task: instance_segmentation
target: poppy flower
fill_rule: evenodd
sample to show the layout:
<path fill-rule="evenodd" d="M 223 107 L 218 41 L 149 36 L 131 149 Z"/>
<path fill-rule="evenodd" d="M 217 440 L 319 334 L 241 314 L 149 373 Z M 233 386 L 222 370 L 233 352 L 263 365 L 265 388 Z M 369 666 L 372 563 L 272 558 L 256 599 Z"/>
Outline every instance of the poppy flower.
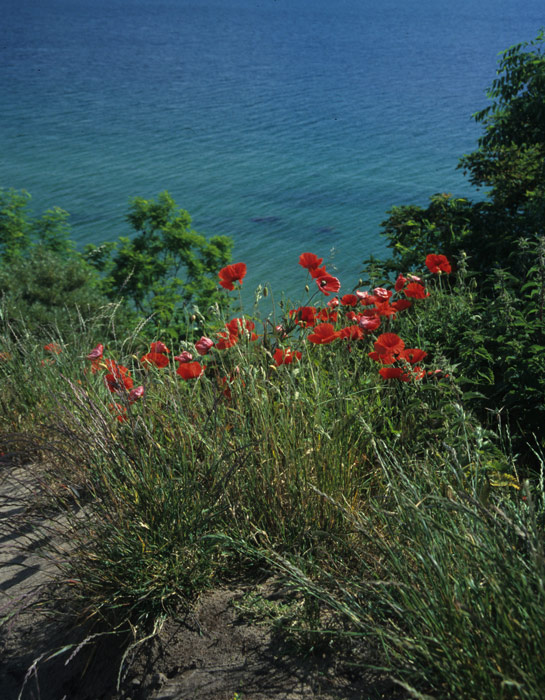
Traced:
<path fill-rule="evenodd" d="M 412 302 L 407 299 L 399 299 L 397 300 L 391 304 L 391 307 L 397 312 L 404 310 L 411 307 L 412 306 Z"/>
<path fill-rule="evenodd" d="M 318 277 L 320 277 L 328 274 L 325 266 L 321 266 L 323 267 L 318 267 L 310 269 L 309 268 L 309 272 L 312 278 L 315 279 Z"/>
<path fill-rule="evenodd" d="M 395 291 L 399 292 L 400 291 L 401 291 L 407 282 L 408 281 L 406 277 L 405 277 L 401 274 L 399 274 L 394 286 Z"/>
<path fill-rule="evenodd" d="M 52 342 L 44 346 L 44 350 L 54 354 L 60 354 L 62 351 L 62 347 L 56 343 Z"/>
<path fill-rule="evenodd" d="M 380 354 L 376 350 L 367 354 L 373 361 L 388 365 L 393 364 L 396 360 L 396 356 L 386 353 Z"/>
<path fill-rule="evenodd" d="M 104 346 L 103 344 L 99 344 L 85 357 L 91 361 L 95 361 L 101 359 L 103 356 Z"/>
<path fill-rule="evenodd" d="M 316 307 L 310 307 L 306 306 L 304 307 L 300 307 L 294 310 L 289 310 L 289 315 L 294 318 L 294 322 L 304 328 L 314 326 L 316 323 Z"/>
<path fill-rule="evenodd" d="M 354 341 L 362 339 L 364 337 L 364 333 L 362 329 L 359 325 L 352 325 L 341 329 L 338 333 L 338 338 L 345 339 Z"/>
<path fill-rule="evenodd" d="M 247 333 L 251 341 L 257 340 L 258 336 L 257 334 L 253 332 L 255 328 L 255 322 L 242 318 L 235 318 L 225 324 L 230 334 L 242 336 L 245 333 Z"/>
<path fill-rule="evenodd" d="M 329 323 L 324 323 L 319 325 L 314 328 L 313 333 L 308 336 L 308 341 L 317 344 L 326 344 L 334 341 L 338 337 L 338 333 L 334 329 L 333 325 Z"/>
<path fill-rule="evenodd" d="M 379 316 L 369 316 L 362 314 L 358 320 L 358 326 L 365 331 L 373 331 L 378 329 L 381 323 L 381 320 Z"/>
<path fill-rule="evenodd" d="M 357 295 L 359 299 L 361 304 L 366 306 L 373 305 L 377 302 L 377 297 L 371 294 L 367 291 L 356 291 L 356 295 Z"/>
<path fill-rule="evenodd" d="M 160 341 L 156 341 L 151 343 L 150 348 L 151 352 L 162 353 L 162 354 L 166 353 L 170 353 L 170 351 L 164 343 Z"/>
<path fill-rule="evenodd" d="M 410 282 L 404 290 L 405 295 L 408 297 L 418 299 L 423 299 L 429 296 L 429 292 L 426 292 L 425 287 L 421 284 L 417 282 Z"/>
<path fill-rule="evenodd" d="M 428 354 L 424 350 L 415 348 L 416 349 L 404 349 L 400 354 L 400 358 L 412 364 L 422 361 Z"/>
<path fill-rule="evenodd" d="M 399 379 L 403 380 L 405 373 L 403 369 L 398 367 L 385 367 L 379 369 L 379 373 L 382 378 L 386 380 L 387 379 Z"/>
<path fill-rule="evenodd" d="M 222 268 L 219 272 L 220 285 L 226 289 L 232 291 L 234 288 L 234 283 L 239 281 L 242 286 L 242 280 L 246 274 L 247 268 L 245 263 L 235 263 Z"/>
<path fill-rule="evenodd" d="M 215 344 L 216 349 L 221 350 L 227 349 L 237 344 L 238 340 L 238 333 L 232 333 L 228 331 L 222 331 L 217 334 L 218 338 Z"/>
<path fill-rule="evenodd" d="M 164 368 L 170 363 L 167 356 L 159 352 L 149 352 L 141 357 L 140 360 L 143 364 L 152 364 L 159 368 Z"/>
<path fill-rule="evenodd" d="M 182 351 L 181 353 L 173 358 L 176 361 L 182 363 L 191 362 L 193 359 L 193 354 L 188 351 Z"/>
<path fill-rule="evenodd" d="M 128 396 L 128 400 L 129 404 L 131 404 L 140 399 L 143 397 L 145 390 L 144 391 L 144 386 L 138 386 L 138 387 L 131 389 Z"/>
<path fill-rule="evenodd" d="M 375 304 L 375 310 L 377 315 L 385 317 L 395 317 L 397 310 L 394 306 L 387 301 L 381 302 L 377 301 Z"/>
<path fill-rule="evenodd" d="M 439 254 L 430 254 L 426 256 L 425 263 L 431 273 L 435 274 L 439 274 L 442 272 L 449 274 L 451 271 L 451 265 L 445 255 Z"/>
<path fill-rule="evenodd" d="M 301 254 L 299 258 L 299 264 L 303 267 L 310 271 L 315 269 L 319 267 L 323 261 L 323 258 L 318 258 L 315 254 L 306 252 Z"/>
<path fill-rule="evenodd" d="M 358 305 L 360 301 L 359 297 L 355 294 L 347 294 L 343 296 L 342 296 L 340 301 L 343 306 L 351 306 L 353 307 Z"/>
<path fill-rule="evenodd" d="M 338 292 L 341 286 L 339 279 L 329 274 L 326 274 L 315 278 L 315 281 L 319 289 L 328 297 L 330 292 L 334 293 Z"/>
<path fill-rule="evenodd" d="M 202 336 L 195 344 L 195 349 L 199 355 L 203 356 L 209 353 L 211 349 L 214 345 L 214 341 L 209 338 Z"/>
<path fill-rule="evenodd" d="M 117 413 L 116 418 L 119 422 L 125 422 L 127 419 L 125 414 L 126 412 L 126 408 L 120 404 L 116 403 L 111 403 L 107 406 L 112 413 Z"/>
<path fill-rule="evenodd" d="M 395 355 L 401 352 L 405 346 L 404 342 L 396 333 L 386 333 L 379 335 L 374 344 L 375 350 L 382 355 Z"/>
<path fill-rule="evenodd" d="M 336 323 L 338 318 L 338 312 L 327 308 L 321 308 L 316 315 L 316 321 Z"/>
<path fill-rule="evenodd" d="M 381 302 L 388 301 L 392 295 L 392 291 L 381 287 L 378 287 L 373 290 L 373 295 Z"/>
<path fill-rule="evenodd" d="M 195 361 L 193 362 L 185 363 L 181 363 L 176 371 L 176 372 L 182 379 L 186 380 L 190 379 L 197 378 L 202 375 L 206 367 L 207 366 L 201 366 L 199 362 Z"/>
<path fill-rule="evenodd" d="M 290 348 L 277 348 L 273 356 L 275 362 L 277 366 L 284 364 L 290 364 L 301 359 L 302 353 L 299 351 L 292 352 Z"/>
<path fill-rule="evenodd" d="M 333 298 L 327 302 L 327 306 L 332 309 L 333 309 L 340 305 L 338 304 L 340 303 L 338 297 L 335 297 Z"/>
<path fill-rule="evenodd" d="M 112 373 L 107 373 L 104 378 L 107 388 L 113 393 L 119 392 L 124 390 L 129 391 L 133 386 L 134 382 L 130 376 L 116 374 Z"/>

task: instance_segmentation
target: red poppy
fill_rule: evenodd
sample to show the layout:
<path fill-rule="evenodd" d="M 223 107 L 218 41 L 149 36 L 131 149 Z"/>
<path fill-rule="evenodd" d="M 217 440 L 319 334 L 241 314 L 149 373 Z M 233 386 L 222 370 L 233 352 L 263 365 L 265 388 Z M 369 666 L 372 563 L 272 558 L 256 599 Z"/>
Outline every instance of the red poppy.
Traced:
<path fill-rule="evenodd" d="M 170 363 L 167 356 L 159 352 L 149 352 L 141 357 L 140 360 L 143 364 L 152 364 L 159 368 L 164 368 Z"/>
<path fill-rule="evenodd" d="M 316 320 L 322 322 L 327 322 L 336 323 L 338 318 L 338 312 L 327 308 L 322 308 L 317 312 L 316 316 Z"/>
<path fill-rule="evenodd" d="M 193 362 L 183 363 L 179 364 L 178 368 L 176 372 L 182 379 L 186 380 L 190 379 L 197 378 L 202 375 L 206 367 L 207 366 L 201 366 L 199 362 L 195 361 Z"/>
<path fill-rule="evenodd" d="M 107 388 L 113 393 L 119 392 L 124 390 L 129 391 L 133 386 L 133 381 L 131 377 L 124 375 L 111 373 L 107 373 L 104 378 Z"/>
<path fill-rule="evenodd" d="M 317 344 L 326 344 L 334 341 L 338 337 L 338 333 L 334 329 L 333 325 L 329 323 L 324 323 L 315 327 L 313 333 L 308 336 L 308 341 Z"/>
<path fill-rule="evenodd" d="M 175 361 L 183 363 L 191 362 L 193 359 L 193 354 L 188 351 L 182 351 L 181 353 L 173 358 Z"/>
<path fill-rule="evenodd" d="M 116 403 L 111 403 L 107 406 L 112 413 L 117 413 L 116 418 L 119 422 L 125 422 L 127 419 L 125 414 L 126 412 L 126 408 L 120 404 Z"/>
<path fill-rule="evenodd" d="M 387 301 L 381 302 L 377 301 L 375 304 L 375 311 L 377 315 L 385 317 L 394 317 L 397 311 L 393 304 L 391 304 Z"/>
<path fill-rule="evenodd" d="M 315 254 L 306 252 L 301 254 L 299 258 L 299 264 L 303 267 L 310 271 L 315 269 L 319 267 L 323 261 L 323 258 L 318 258 Z"/>
<path fill-rule="evenodd" d="M 214 345 L 214 341 L 209 338 L 202 336 L 195 344 L 195 349 L 199 355 L 203 356 L 209 353 L 211 349 Z"/>
<path fill-rule="evenodd" d="M 229 334 L 240 336 L 247 335 L 251 341 L 257 340 L 258 336 L 257 334 L 253 332 L 255 328 L 255 322 L 241 318 L 235 318 L 225 324 Z"/>
<path fill-rule="evenodd" d="M 323 275 L 315 278 L 315 281 L 321 291 L 328 297 L 330 292 L 334 293 L 338 292 L 341 286 L 339 279 L 327 273 Z"/>
<path fill-rule="evenodd" d="M 227 349 L 237 344 L 238 340 L 238 333 L 232 333 L 228 331 L 222 331 L 217 334 L 218 339 L 215 344 L 216 349 L 221 350 Z"/>
<path fill-rule="evenodd" d="M 407 299 L 399 299 L 397 300 L 391 304 L 391 307 L 397 312 L 404 310 L 411 307 L 412 306 L 412 302 Z"/>
<path fill-rule="evenodd" d="M 342 305 L 347 306 L 351 306 L 353 307 L 358 305 L 360 301 L 359 297 L 355 294 L 347 294 L 343 296 L 342 296 L 340 301 Z"/>
<path fill-rule="evenodd" d="M 302 353 L 299 351 L 292 352 L 290 348 L 277 348 L 275 352 L 273 357 L 275 362 L 277 366 L 284 364 L 290 364 L 301 359 Z"/>
<path fill-rule="evenodd" d="M 379 369 L 379 373 L 383 379 L 399 379 L 404 380 L 405 371 L 401 368 L 395 367 L 385 367 Z"/>
<path fill-rule="evenodd" d="M 230 290 L 234 290 L 234 282 L 239 282 L 242 286 L 242 280 L 246 274 L 247 268 L 245 263 L 235 263 L 222 268 L 219 272 L 220 285 L 226 289 Z"/>
<path fill-rule="evenodd" d="M 340 330 L 338 333 L 339 338 L 344 339 L 355 341 L 364 338 L 364 333 L 362 329 L 359 325 L 351 325 Z"/>
<path fill-rule="evenodd" d="M 128 374 L 129 370 L 125 366 L 117 364 L 114 360 L 106 359 L 104 362 L 105 367 L 110 370 L 111 373 L 117 376 L 124 376 Z"/>
<path fill-rule="evenodd" d="M 394 286 L 395 291 L 397 291 L 397 292 L 401 291 L 407 282 L 407 278 L 405 277 L 401 274 L 399 274 Z"/>
<path fill-rule="evenodd" d="M 338 297 L 335 297 L 333 298 L 327 302 L 327 306 L 332 309 L 333 309 L 340 305 L 338 304 L 340 303 Z"/>
<path fill-rule="evenodd" d="M 328 274 L 325 266 L 321 266 L 323 267 L 318 267 L 310 269 L 309 270 L 311 277 L 314 279 Z"/>
<path fill-rule="evenodd" d="M 389 364 L 393 364 L 396 360 L 395 356 L 387 353 L 379 354 L 376 350 L 369 353 L 368 354 L 369 357 L 376 362 L 380 362 L 380 363 L 388 365 Z"/>
<path fill-rule="evenodd" d="M 374 305 L 377 301 L 377 297 L 371 294 L 367 291 L 357 291 L 356 294 L 360 300 L 360 304 L 368 306 L 369 305 Z"/>
<path fill-rule="evenodd" d="M 439 274 L 442 272 L 449 274 L 451 271 L 451 265 L 445 255 L 439 254 L 430 254 L 426 256 L 425 263 L 431 273 L 435 274 Z"/>
<path fill-rule="evenodd" d="M 306 306 L 304 307 L 300 307 L 294 310 L 289 310 L 289 315 L 294 318 L 294 322 L 304 328 L 314 326 L 316 323 L 316 307 L 310 307 Z"/>
<path fill-rule="evenodd" d="M 165 353 L 170 353 L 170 351 L 164 343 L 160 341 L 156 341 L 151 343 L 150 348 L 151 352 L 160 353 L 164 354 Z"/>
<path fill-rule="evenodd" d="M 128 397 L 128 401 L 130 405 L 131 404 L 138 400 L 142 398 L 145 392 L 144 386 L 139 386 L 130 390 Z"/>
<path fill-rule="evenodd" d="M 381 320 L 379 316 L 368 316 L 364 314 L 361 314 L 358 320 L 359 327 L 366 331 L 370 331 L 377 330 L 381 324 Z"/>
<path fill-rule="evenodd" d="M 404 341 L 395 333 L 385 333 L 380 335 L 379 335 L 374 344 L 375 350 L 381 355 L 394 355 L 399 353 L 404 349 L 405 345 Z"/>
<path fill-rule="evenodd" d="M 381 287 L 378 287 L 373 290 L 373 295 L 381 302 L 388 301 L 392 295 L 392 291 Z"/>
<path fill-rule="evenodd" d="M 103 356 L 104 347 L 103 344 L 99 344 L 86 356 L 88 360 L 95 361 L 96 361 L 102 358 Z"/>
<path fill-rule="evenodd" d="M 400 354 L 400 358 L 410 363 L 411 364 L 415 364 L 423 360 L 427 356 L 427 352 L 421 349 L 415 349 L 404 349 Z"/>
<path fill-rule="evenodd" d="M 62 351 L 62 347 L 58 344 L 54 342 L 52 342 L 44 346 L 44 350 L 54 354 L 60 354 Z"/>
<path fill-rule="evenodd" d="M 410 282 L 404 290 L 405 295 L 408 297 L 418 299 L 423 299 L 429 296 L 429 292 L 426 292 L 425 287 L 421 284 L 417 282 Z"/>

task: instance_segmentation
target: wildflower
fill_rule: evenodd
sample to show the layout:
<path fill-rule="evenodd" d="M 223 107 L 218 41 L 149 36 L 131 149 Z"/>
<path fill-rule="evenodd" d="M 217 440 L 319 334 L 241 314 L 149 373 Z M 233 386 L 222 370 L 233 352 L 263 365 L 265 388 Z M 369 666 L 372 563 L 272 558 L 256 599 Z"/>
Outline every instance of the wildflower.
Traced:
<path fill-rule="evenodd" d="M 52 342 L 44 346 L 44 350 L 54 354 L 60 354 L 62 351 L 62 347 L 56 343 Z"/>
<path fill-rule="evenodd" d="M 151 343 L 150 348 L 151 352 L 161 353 L 162 354 L 166 353 L 170 353 L 170 351 L 164 343 L 160 341 L 156 341 Z"/>
<path fill-rule="evenodd" d="M 390 305 L 392 309 L 393 309 L 397 312 L 404 310 L 411 307 L 412 306 L 412 302 L 407 299 L 398 299 Z"/>
<path fill-rule="evenodd" d="M 214 341 L 209 338 L 202 336 L 195 344 L 195 349 L 199 355 L 203 356 L 209 353 L 211 349 L 214 345 Z"/>
<path fill-rule="evenodd" d="M 318 258 L 315 254 L 306 252 L 308 253 L 302 253 L 299 258 L 299 264 L 303 267 L 310 271 L 315 269 L 319 267 L 323 261 L 323 258 Z"/>
<path fill-rule="evenodd" d="M 7 352 L 0 352 L 0 362 L 6 362 L 12 359 L 12 357 L 11 353 Z"/>
<path fill-rule="evenodd" d="M 160 352 L 155 352 L 151 351 L 141 357 L 140 361 L 144 364 L 152 364 L 159 368 L 165 368 L 169 363 L 168 357 Z"/>
<path fill-rule="evenodd" d="M 360 300 L 361 304 L 366 306 L 373 305 L 377 302 L 377 297 L 371 294 L 367 291 L 356 291 L 356 294 Z"/>
<path fill-rule="evenodd" d="M 341 286 L 339 279 L 327 273 L 323 275 L 315 278 L 315 281 L 321 291 L 328 297 L 330 292 L 334 293 L 338 292 Z"/>
<path fill-rule="evenodd" d="M 375 350 L 380 355 L 395 355 L 401 352 L 405 346 L 404 341 L 399 336 L 394 333 L 385 333 L 378 336 L 378 337 L 374 344 Z"/>
<path fill-rule="evenodd" d="M 394 355 L 386 353 L 380 353 L 375 350 L 367 354 L 373 361 L 388 365 L 392 364 L 396 361 L 396 357 Z"/>
<path fill-rule="evenodd" d="M 399 379 L 403 381 L 407 381 L 404 378 L 405 374 L 404 369 L 397 367 L 386 367 L 378 369 L 380 376 L 384 379 Z"/>
<path fill-rule="evenodd" d="M 316 307 L 310 307 L 306 306 L 304 307 L 300 307 L 294 310 L 290 310 L 289 313 L 290 316 L 294 317 L 294 322 L 304 328 L 314 326 L 316 323 Z"/>
<path fill-rule="evenodd" d="M 105 375 L 104 381 L 107 387 L 112 393 L 116 393 L 124 390 L 129 391 L 133 386 L 133 381 L 131 377 L 126 375 L 122 375 L 111 373 Z"/>
<path fill-rule="evenodd" d="M 193 362 L 183 363 L 179 364 L 179 366 L 176 372 L 182 379 L 186 380 L 200 377 L 203 373 L 206 367 L 207 366 L 202 366 L 199 362 L 195 361 Z"/>
<path fill-rule="evenodd" d="M 387 317 L 395 317 L 396 311 L 397 311 L 395 307 L 387 301 L 382 302 L 378 301 L 375 304 L 375 313 L 380 316 Z"/>
<path fill-rule="evenodd" d="M 290 348 L 277 348 L 275 352 L 273 357 L 275 362 L 277 366 L 284 364 L 290 364 L 301 359 L 302 353 L 299 351 L 292 352 Z"/>
<path fill-rule="evenodd" d="M 338 297 L 335 297 L 333 298 L 327 302 L 327 306 L 332 309 L 333 309 L 339 306 L 339 302 L 340 304 Z"/>
<path fill-rule="evenodd" d="M 317 312 L 316 317 L 316 321 L 336 323 L 338 316 L 338 312 L 327 308 L 322 308 Z"/>
<path fill-rule="evenodd" d="M 403 349 L 400 354 L 400 358 L 412 364 L 416 364 L 416 363 L 421 361 L 427 356 L 427 352 L 423 350 L 414 348 L 416 349 Z"/>
<path fill-rule="evenodd" d="M 138 400 L 142 398 L 144 394 L 144 386 L 138 386 L 138 387 L 131 389 L 128 396 L 128 403 L 131 404 Z"/>
<path fill-rule="evenodd" d="M 308 341 L 317 344 L 325 344 L 333 342 L 338 336 L 338 332 L 335 331 L 333 325 L 329 323 L 324 323 L 315 327 L 313 333 L 308 336 Z"/>
<path fill-rule="evenodd" d="M 103 357 L 104 345 L 102 344 L 98 344 L 86 357 L 86 359 L 93 361 L 95 361 L 99 360 Z"/>
<path fill-rule="evenodd" d="M 338 333 L 338 338 L 345 339 L 354 341 L 362 339 L 364 337 L 364 333 L 362 329 L 359 325 L 352 325 L 341 329 Z"/>
<path fill-rule="evenodd" d="M 181 353 L 173 358 L 176 361 L 182 363 L 191 362 L 193 359 L 193 354 L 188 351 L 182 351 Z"/>
<path fill-rule="evenodd" d="M 379 316 L 368 316 L 364 314 L 361 314 L 358 320 L 359 327 L 366 331 L 370 331 L 377 330 L 381 323 L 381 320 Z"/>
<path fill-rule="evenodd" d="M 399 292 L 400 291 L 401 291 L 407 282 L 408 281 L 406 277 L 405 277 L 401 274 L 399 274 L 394 286 L 395 291 Z"/>
<path fill-rule="evenodd" d="M 355 294 L 347 294 L 343 296 L 342 296 L 340 301 L 343 306 L 350 306 L 354 307 L 358 305 L 360 301 L 359 297 Z"/>
<path fill-rule="evenodd" d="M 232 291 L 234 288 L 234 282 L 239 282 L 242 286 L 242 280 L 246 274 L 247 268 L 245 263 L 235 263 L 222 268 L 219 272 L 220 285 L 226 289 Z"/>
<path fill-rule="evenodd" d="M 387 301 L 391 298 L 392 294 L 391 290 L 386 289 L 381 287 L 378 287 L 373 290 L 373 296 L 381 302 Z"/>
<path fill-rule="evenodd" d="M 451 271 L 451 265 L 445 255 L 439 254 L 430 254 L 426 256 L 425 263 L 431 273 L 435 274 L 439 274 L 442 272 L 449 274 Z"/>
<path fill-rule="evenodd" d="M 429 292 L 426 292 L 425 288 L 421 283 L 417 282 L 410 282 L 403 291 L 407 297 L 418 299 L 423 299 L 429 296 Z"/>
<path fill-rule="evenodd" d="M 110 403 L 108 407 L 113 414 L 117 412 L 116 419 L 120 422 L 124 422 L 127 420 L 126 415 L 126 408 L 118 403 Z"/>

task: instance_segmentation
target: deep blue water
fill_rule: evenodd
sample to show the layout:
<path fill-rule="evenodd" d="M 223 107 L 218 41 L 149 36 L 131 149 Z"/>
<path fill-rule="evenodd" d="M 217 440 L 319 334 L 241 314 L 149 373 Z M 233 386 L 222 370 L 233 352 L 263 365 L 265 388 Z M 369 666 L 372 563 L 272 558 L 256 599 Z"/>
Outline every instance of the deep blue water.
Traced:
<path fill-rule="evenodd" d="M 423 203 L 436 191 L 471 196 L 471 189 L 455 166 L 461 154 L 474 150 L 479 131 L 470 115 L 486 104 L 485 91 L 495 76 L 498 52 L 515 43 L 534 38 L 545 22 L 544 0 L 204 0 L 0 0 L 0 186 L 28 189 L 37 212 L 56 204 L 69 211 L 76 241 L 98 243 L 130 232 L 124 221 L 130 196 L 153 197 L 166 188 L 192 216 L 195 229 L 206 234 L 228 234 L 236 240 L 234 258 L 249 264 L 245 290 L 269 280 L 277 291 L 299 292 L 305 279 L 296 261 L 300 252 L 311 251 L 332 260 L 346 290 L 357 281 L 364 257 L 385 251 L 378 226 L 392 204 Z"/>

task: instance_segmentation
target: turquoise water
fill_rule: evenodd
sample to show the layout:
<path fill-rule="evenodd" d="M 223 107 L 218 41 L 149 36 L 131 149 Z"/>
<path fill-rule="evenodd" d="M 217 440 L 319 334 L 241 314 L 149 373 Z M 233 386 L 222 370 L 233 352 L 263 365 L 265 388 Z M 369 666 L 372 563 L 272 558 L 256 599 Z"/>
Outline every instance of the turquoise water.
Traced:
<path fill-rule="evenodd" d="M 298 293 L 305 281 L 296 259 L 307 249 L 330 260 L 346 289 L 356 283 L 364 257 L 384 250 L 378 227 L 391 205 L 414 202 L 424 204 L 430 194 L 441 190 L 471 196 L 471 189 L 455 166 L 460 155 L 474 149 L 479 132 L 470 115 L 486 104 L 485 90 L 494 78 L 498 52 L 514 43 L 533 38 L 545 23 L 544 0 L 380 0 L 193 0 L 1 0 L 3 30 L 0 45 L 0 186 L 28 189 L 37 211 L 56 204 L 69 211 L 76 241 L 98 243 L 130 232 L 124 221 L 130 196 L 153 197 L 166 188 L 192 216 L 195 229 L 208 235 L 227 234 L 235 239 L 234 259 L 248 263 L 246 290 L 268 280 L 276 290 Z"/>

